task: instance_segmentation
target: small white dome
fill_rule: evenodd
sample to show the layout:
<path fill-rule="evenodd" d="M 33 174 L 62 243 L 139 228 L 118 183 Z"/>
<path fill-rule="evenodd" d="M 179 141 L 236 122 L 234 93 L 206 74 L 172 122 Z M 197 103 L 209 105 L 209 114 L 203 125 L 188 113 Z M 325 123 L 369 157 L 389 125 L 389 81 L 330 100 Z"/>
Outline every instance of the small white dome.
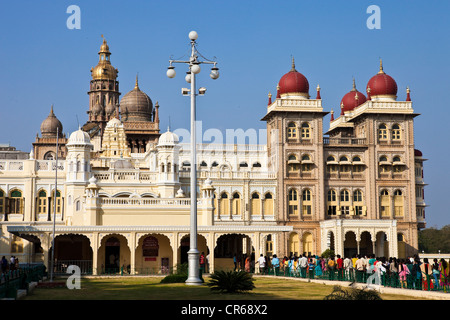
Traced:
<path fill-rule="evenodd" d="M 90 140 L 89 134 L 86 132 L 85 132 L 79 128 L 78 130 L 74 132 L 70 135 L 69 140 L 67 146 L 74 145 L 91 145 Z"/>
<path fill-rule="evenodd" d="M 158 146 L 173 146 L 179 143 L 179 137 L 174 133 L 170 131 L 170 128 L 168 128 L 167 132 L 163 133 L 159 138 L 158 142 Z"/>

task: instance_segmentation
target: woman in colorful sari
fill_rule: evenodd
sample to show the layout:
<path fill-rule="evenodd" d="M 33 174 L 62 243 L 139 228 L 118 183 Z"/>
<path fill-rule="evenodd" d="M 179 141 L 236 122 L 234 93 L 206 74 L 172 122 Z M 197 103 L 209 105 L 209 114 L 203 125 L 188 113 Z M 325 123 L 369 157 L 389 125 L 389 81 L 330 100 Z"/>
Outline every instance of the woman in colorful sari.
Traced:
<path fill-rule="evenodd" d="M 322 276 L 322 268 L 321 263 L 322 259 L 317 256 L 316 255 L 316 259 L 315 263 L 316 265 L 314 269 L 316 278 L 318 278 Z"/>
<path fill-rule="evenodd" d="M 407 277 L 410 273 L 409 269 L 405 263 L 405 261 L 406 260 L 402 259 L 399 264 L 399 269 L 398 267 L 399 273 L 399 277 L 401 285 L 401 288 L 407 288 Z"/>
<path fill-rule="evenodd" d="M 447 288 L 449 284 L 448 280 L 449 272 L 449 265 L 442 257 L 439 264 L 440 278 L 440 286 L 442 286 L 445 293 L 446 291 L 447 293 Z"/>
<path fill-rule="evenodd" d="M 250 256 L 247 256 L 245 260 L 245 271 L 249 273 L 250 273 L 251 269 L 251 261 Z"/>

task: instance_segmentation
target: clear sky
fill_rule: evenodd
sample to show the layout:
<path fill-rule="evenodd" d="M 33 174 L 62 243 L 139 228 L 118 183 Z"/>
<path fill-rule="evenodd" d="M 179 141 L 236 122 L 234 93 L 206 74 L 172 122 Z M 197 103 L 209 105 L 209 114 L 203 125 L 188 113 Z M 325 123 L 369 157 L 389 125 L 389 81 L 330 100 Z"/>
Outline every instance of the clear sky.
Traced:
<path fill-rule="evenodd" d="M 207 87 L 207 95 L 198 99 L 198 118 L 203 121 L 203 129 L 265 129 L 265 122 L 259 121 L 265 113 L 269 91 L 275 95 L 277 84 L 281 76 L 290 70 L 291 56 L 295 57 L 296 69 L 309 79 L 310 93 L 314 98 L 316 85 L 320 84 L 324 110 L 338 110 L 342 96 L 350 90 L 355 76 L 357 89 L 364 93 L 367 81 L 378 72 L 379 58 L 383 58 L 384 70 L 397 81 L 399 100 L 404 100 L 409 85 L 415 112 L 422 114 L 415 119 L 415 145 L 429 160 L 425 162 L 426 202 L 431 206 L 425 210 L 428 227 L 440 227 L 450 223 L 450 214 L 446 201 L 449 192 L 450 171 L 444 160 L 450 158 L 448 125 L 450 118 L 448 98 L 450 67 L 448 60 L 450 56 L 450 1 L 366 1 L 362 0 L 330 1 L 265 1 L 197 1 L 119 1 L 115 0 L 27 1 L 3 1 L 0 10 L 0 143 L 8 143 L 23 151 L 30 151 L 41 123 L 47 116 L 52 104 L 68 135 L 87 121 L 90 69 L 98 63 L 98 51 L 104 34 L 112 53 L 111 62 L 119 71 L 120 90 L 123 95 L 132 89 L 138 72 L 140 88 L 160 104 L 161 127 L 165 130 L 170 120 L 172 128 L 189 128 L 189 99 L 180 95 L 181 87 L 188 87 L 184 79 L 185 66 L 177 66 L 177 77 L 169 80 L 165 75 L 170 57 L 177 58 L 189 53 L 188 32 L 195 29 L 198 33 L 199 51 L 207 58 L 217 57 L 221 75 L 219 80 L 211 80 L 206 65 L 198 78 L 199 86 Z M 68 29 L 66 23 L 71 14 L 65 13 L 70 5 L 78 5 L 81 11 L 81 29 Z M 370 5 L 378 5 L 381 11 L 381 29 L 368 29 L 366 22 L 372 14 L 365 12 Z M 324 122 L 324 130 L 328 129 L 329 115 Z"/>

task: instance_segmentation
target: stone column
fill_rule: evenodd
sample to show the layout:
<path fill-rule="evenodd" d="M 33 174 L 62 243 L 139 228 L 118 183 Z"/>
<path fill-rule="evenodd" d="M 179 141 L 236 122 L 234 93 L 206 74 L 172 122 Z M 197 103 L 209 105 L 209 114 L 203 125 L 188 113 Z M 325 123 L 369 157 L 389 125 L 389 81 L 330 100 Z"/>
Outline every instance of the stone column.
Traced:
<path fill-rule="evenodd" d="M 136 233 L 134 232 L 132 232 L 130 236 L 131 240 L 130 241 L 130 274 L 133 275 L 136 273 L 135 267 L 136 259 L 136 249 L 138 246 L 138 244 L 139 238 L 136 237 Z"/>
<path fill-rule="evenodd" d="M 98 242 L 98 233 L 94 233 L 92 239 L 91 247 L 92 249 L 93 254 L 92 267 L 92 271 L 93 275 L 98 275 L 98 251 L 99 247 Z"/>

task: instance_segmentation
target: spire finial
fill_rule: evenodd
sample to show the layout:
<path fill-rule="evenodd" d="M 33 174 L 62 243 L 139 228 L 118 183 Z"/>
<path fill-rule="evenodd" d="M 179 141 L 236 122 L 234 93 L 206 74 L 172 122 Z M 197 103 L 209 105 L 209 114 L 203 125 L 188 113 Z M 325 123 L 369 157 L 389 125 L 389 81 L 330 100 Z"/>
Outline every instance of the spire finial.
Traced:
<path fill-rule="evenodd" d="M 136 74 L 135 89 L 139 89 L 138 82 L 138 73 Z"/>
<path fill-rule="evenodd" d="M 383 65 L 381 57 L 380 60 L 380 69 L 378 73 L 380 74 L 384 74 Z"/>
<path fill-rule="evenodd" d="M 353 76 L 353 80 L 352 89 L 351 91 L 357 91 L 356 88 L 355 79 Z"/>
<path fill-rule="evenodd" d="M 295 66 L 295 60 L 293 56 L 292 57 L 292 64 L 291 71 L 296 71 Z"/>

